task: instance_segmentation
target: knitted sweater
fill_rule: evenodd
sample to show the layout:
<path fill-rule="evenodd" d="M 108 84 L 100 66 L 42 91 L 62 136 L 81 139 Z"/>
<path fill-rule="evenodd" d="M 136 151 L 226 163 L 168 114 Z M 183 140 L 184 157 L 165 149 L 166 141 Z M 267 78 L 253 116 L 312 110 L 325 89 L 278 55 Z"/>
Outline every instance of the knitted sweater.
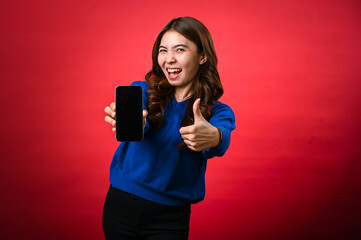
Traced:
<path fill-rule="evenodd" d="M 183 140 L 179 132 L 186 109 L 188 101 L 187 100 L 178 103 L 174 97 L 167 106 L 164 115 L 164 122 L 160 129 L 150 132 L 148 122 L 145 127 L 144 139 L 140 142 L 125 142 L 121 143 L 114 154 L 110 168 L 110 181 L 113 187 L 117 188 L 149 200 L 162 204 L 172 206 L 177 206 L 192 203 L 196 203 L 204 199 L 205 191 L 205 175 L 207 159 L 217 156 L 223 156 L 227 149 L 230 143 L 231 131 L 235 129 L 235 117 L 233 112 L 230 107 L 218 101 L 212 108 L 212 115 L 209 121 L 213 126 L 217 127 L 222 131 L 223 137 L 222 143 L 218 147 L 209 149 L 202 152 L 196 152 L 179 148 L 178 146 Z M 131 84 L 141 86 L 143 90 L 143 107 L 145 110 L 147 106 L 148 90 L 147 83 L 142 81 Z"/>

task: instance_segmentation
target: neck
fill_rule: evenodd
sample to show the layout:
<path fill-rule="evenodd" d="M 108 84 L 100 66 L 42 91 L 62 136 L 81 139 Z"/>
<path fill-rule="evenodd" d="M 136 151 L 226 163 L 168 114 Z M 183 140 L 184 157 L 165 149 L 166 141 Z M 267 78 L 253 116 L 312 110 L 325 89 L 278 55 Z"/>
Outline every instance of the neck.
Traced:
<path fill-rule="evenodd" d="M 175 89 L 175 95 L 174 93 L 175 99 L 178 101 L 176 102 L 181 102 L 186 100 L 190 98 L 192 94 L 191 89 Z"/>

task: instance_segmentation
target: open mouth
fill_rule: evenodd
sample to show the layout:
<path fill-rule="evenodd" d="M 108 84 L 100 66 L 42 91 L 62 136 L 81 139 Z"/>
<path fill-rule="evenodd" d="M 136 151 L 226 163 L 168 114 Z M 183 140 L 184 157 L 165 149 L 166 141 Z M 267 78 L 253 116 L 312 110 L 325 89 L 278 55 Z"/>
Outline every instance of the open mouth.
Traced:
<path fill-rule="evenodd" d="M 173 79 L 177 78 L 180 74 L 182 70 L 183 69 L 177 68 L 168 68 L 166 69 L 168 73 L 169 79 Z"/>

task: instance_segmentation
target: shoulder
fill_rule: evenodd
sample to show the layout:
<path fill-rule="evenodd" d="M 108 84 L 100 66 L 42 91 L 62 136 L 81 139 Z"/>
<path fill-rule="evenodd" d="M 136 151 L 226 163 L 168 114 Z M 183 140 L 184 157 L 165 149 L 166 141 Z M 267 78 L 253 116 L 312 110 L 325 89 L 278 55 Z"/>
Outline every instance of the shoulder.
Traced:
<path fill-rule="evenodd" d="M 144 89 L 142 90 L 148 90 L 148 86 L 146 81 L 135 81 L 130 85 L 133 86 L 140 86 Z"/>
<path fill-rule="evenodd" d="M 233 109 L 232 111 L 231 107 L 226 104 L 225 104 L 221 102 L 217 101 L 215 105 L 212 106 L 212 115 L 217 114 L 223 113 L 224 114 L 229 114 L 234 116 Z"/>
<path fill-rule="evenodd" d="M 148 86 L 146 81 L 135 81 L 130 85 L 133 86 L 140 86 L 142 87 L 144 96 L 149 96 L 148 87 Z"/>
<path fill-rule="evenodd" d="M 215 105 L 213 105 L 212 110 L 212 112 L 210 122 L 212 124 L 217 124 L 221 122 L 223 123 L 228 122 L 233 126 L 235 123 L 235 115 L 233 111 L 230 106 L 221 102 L 217 101 Z"/>

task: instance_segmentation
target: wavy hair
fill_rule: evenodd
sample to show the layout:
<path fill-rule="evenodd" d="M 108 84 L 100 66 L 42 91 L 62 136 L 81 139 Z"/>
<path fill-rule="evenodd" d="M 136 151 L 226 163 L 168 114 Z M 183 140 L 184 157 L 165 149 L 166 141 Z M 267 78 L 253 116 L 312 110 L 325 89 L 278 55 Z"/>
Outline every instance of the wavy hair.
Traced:
<path fill-rule="evenodd" d="M 211 108 L 223 94 L 223 89 L 217 68 L 217 58 L 212 38 L 207 28 L 199 20 L 189 17 L 181 17 L 172 20 L 164 27 L 157 37 L 153 46 L 152 55 L 152 68 L 145 76 L 149 90 L 148 107 L 148 119 L 151 129 L 157 129 L 162 126 L 164 119 L 164 112 L 167 105 L 173 97 L 175 92 L 175 87 L 171 86 L 158 63 L 158 56 L 160 43 L 163 36 L 167 31 L 173 30 L 179 33 L 189 40 L 195 43 L 199 54 L 203 54 L 208 60 L 200 66 L 197 75 L 192 83 L 192 93 L 187 105 L 186 112 L 182 121 L 181 125 L 186 126 L 194 124 L 193 105 L 196 99 L 201 98 L 200 110 L 204 118 L 208 121 L 211 117 Z"/>

